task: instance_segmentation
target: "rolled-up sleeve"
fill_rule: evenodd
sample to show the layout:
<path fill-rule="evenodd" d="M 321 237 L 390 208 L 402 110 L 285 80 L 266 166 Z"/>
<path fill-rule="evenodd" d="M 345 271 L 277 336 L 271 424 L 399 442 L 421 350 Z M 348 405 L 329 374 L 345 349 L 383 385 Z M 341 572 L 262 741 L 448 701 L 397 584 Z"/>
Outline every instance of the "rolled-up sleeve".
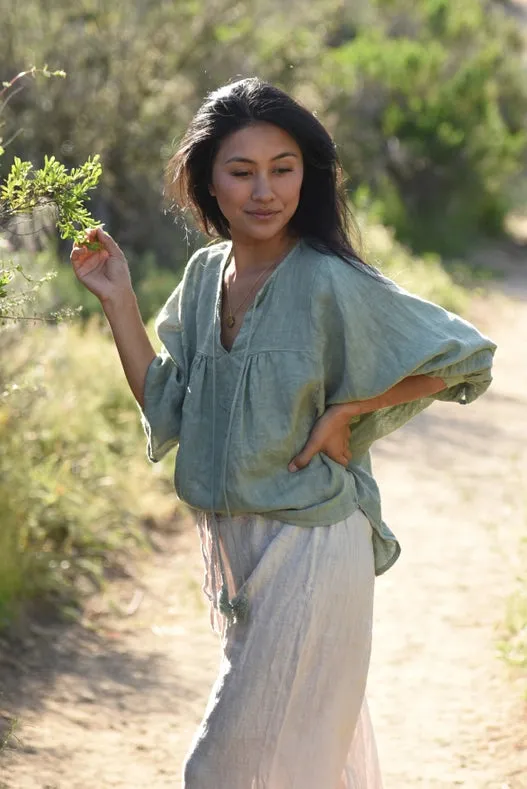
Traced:
<path fill-rule="evenodd" d="M 360 417 L 352 429 L 352 450 L 363 451 L 375 440 L 395 430 L 436 400 L 470 403 L 483 393 L 492 382 L 491 369 L 495 344 L 467 321 L 437 305 L 404 290 L 390 280 L 369 276 L 338 260 L 331 260 L 326 271 L 318 275 L 324 285 L 319 285 L 315 302 L 319 304 L 314 316 L 318 324 L 324 361 L 323 368 L 327 405 L 369 399 L 379 396 L 409 376 L 424 375 L 441 378 L 447 387 L 431 396 L 412 402 L 386 408 Z"/>
<path fill-rule="evenodd" d="M 182 408 L 187 384 L 187 367 L 183 324 L 181 314 L 181 302 L 182 284 L 171 295 L 156 321 L 156 331 L 163 345 L 161 351 L 151 363 L 146 373 L 144 391 L 144 404 L 141 410 L 141 420 L 147 439 L 147 454 L 152 463 L 162 459 L 170 449 L 177 445 L 180 433 Z"/>

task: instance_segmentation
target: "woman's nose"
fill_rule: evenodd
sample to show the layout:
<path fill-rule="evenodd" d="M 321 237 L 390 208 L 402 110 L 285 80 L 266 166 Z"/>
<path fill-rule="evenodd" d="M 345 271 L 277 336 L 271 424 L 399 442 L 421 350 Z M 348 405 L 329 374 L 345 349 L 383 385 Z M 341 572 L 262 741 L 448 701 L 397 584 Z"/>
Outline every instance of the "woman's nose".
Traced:
<path fill-rule="evenodd" d="M 261 201 L 268 201 L 273 199 L 273 194 L 268 178 L 264 176 L 256 176 L 253 186 L 252 198 Z"/>

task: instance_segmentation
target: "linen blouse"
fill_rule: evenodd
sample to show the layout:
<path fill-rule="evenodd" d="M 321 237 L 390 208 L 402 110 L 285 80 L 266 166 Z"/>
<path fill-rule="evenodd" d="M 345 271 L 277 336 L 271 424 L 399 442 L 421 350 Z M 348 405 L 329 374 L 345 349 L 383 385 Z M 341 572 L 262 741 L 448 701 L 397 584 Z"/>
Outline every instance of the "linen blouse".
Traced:
<path fill-rule="evenodd" d="M 398 428 L 436 400 L 471 403 L 489 387 L 494 344 L 465 320 L 401 288 L 389 279 L 362 272 L 337 256 L 316 250 L 302 238 L 259 289 L 229 353 L 221 344 L 221 300 L 223 275 L 232 242 L 223 242 L 198 250 L 187 263 L 182 280 L 159 314 L 155 326 L 163 348 L 150 365 L 146 374 L 142 420 L 147 437 L 147 456 L 155 463 L 179 443 L 175 469 L 175 487 L 180 498 L 194 509 L 231 515 L 257 513 L 283 522 L 308 527 L 334 524 L 360 508 L 372 523 L 376 575 L 386 572 L 401 553 L 398 540 L 382 520 L 380 494 L 372 472 L 369 450 L 373 442 Z M 378 396 L 408 376 L 421 374 L 441 377 L 448 387 L 436 394 L 405 404 L 381 409 L 352 419 L 350 447 L 353 456 L 346 468 L 320 452 L 305 469 L 290 473 L 287 465 L 305 444 L 315 422 L 331 404 L 365 400 Z"/>

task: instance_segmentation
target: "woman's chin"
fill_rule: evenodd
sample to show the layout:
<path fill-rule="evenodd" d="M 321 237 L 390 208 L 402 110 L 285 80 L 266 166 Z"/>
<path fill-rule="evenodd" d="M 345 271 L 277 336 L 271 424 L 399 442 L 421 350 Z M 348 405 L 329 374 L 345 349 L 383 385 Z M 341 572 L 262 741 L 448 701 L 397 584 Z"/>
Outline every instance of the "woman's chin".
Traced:
<path fill-rule="evenodd" d="M 231 227 L 232 238 L 236 239 L 244 237 L 248 240 L 265 242 L 274 239 L 275 237 L 283 235 L 286 229 L 287 223 L 279 222 L 274 222 L 263 225 L 257 225 L 252 223 L 248 226 L 240 227 Z"/>

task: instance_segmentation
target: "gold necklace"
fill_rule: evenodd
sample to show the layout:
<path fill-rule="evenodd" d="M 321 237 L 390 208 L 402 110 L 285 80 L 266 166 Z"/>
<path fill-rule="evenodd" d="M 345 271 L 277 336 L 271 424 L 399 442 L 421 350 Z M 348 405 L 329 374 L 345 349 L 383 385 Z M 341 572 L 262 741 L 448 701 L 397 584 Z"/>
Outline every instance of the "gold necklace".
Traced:
<path fill-rule="evenodd" d="M 243 299 L 233 311 L 230 302 L 230 288 L 228 283 L 226 283 L 226 292 L 227 308 L 228 312 L 226 320 L 227 327 L 231 328 L 235 325 L 236 321 L 235 315 L 241 308 L 245 304 L 247 300 L 254 291 L 256 287 L 266 273 L 270 271 L 274 267 L 278 266 L 283 258 L 278 261 L 273 263 L 261 272 Z M 232 259 L 232 251 L 231 249 L 225 270 L 226 270 Z"/>

